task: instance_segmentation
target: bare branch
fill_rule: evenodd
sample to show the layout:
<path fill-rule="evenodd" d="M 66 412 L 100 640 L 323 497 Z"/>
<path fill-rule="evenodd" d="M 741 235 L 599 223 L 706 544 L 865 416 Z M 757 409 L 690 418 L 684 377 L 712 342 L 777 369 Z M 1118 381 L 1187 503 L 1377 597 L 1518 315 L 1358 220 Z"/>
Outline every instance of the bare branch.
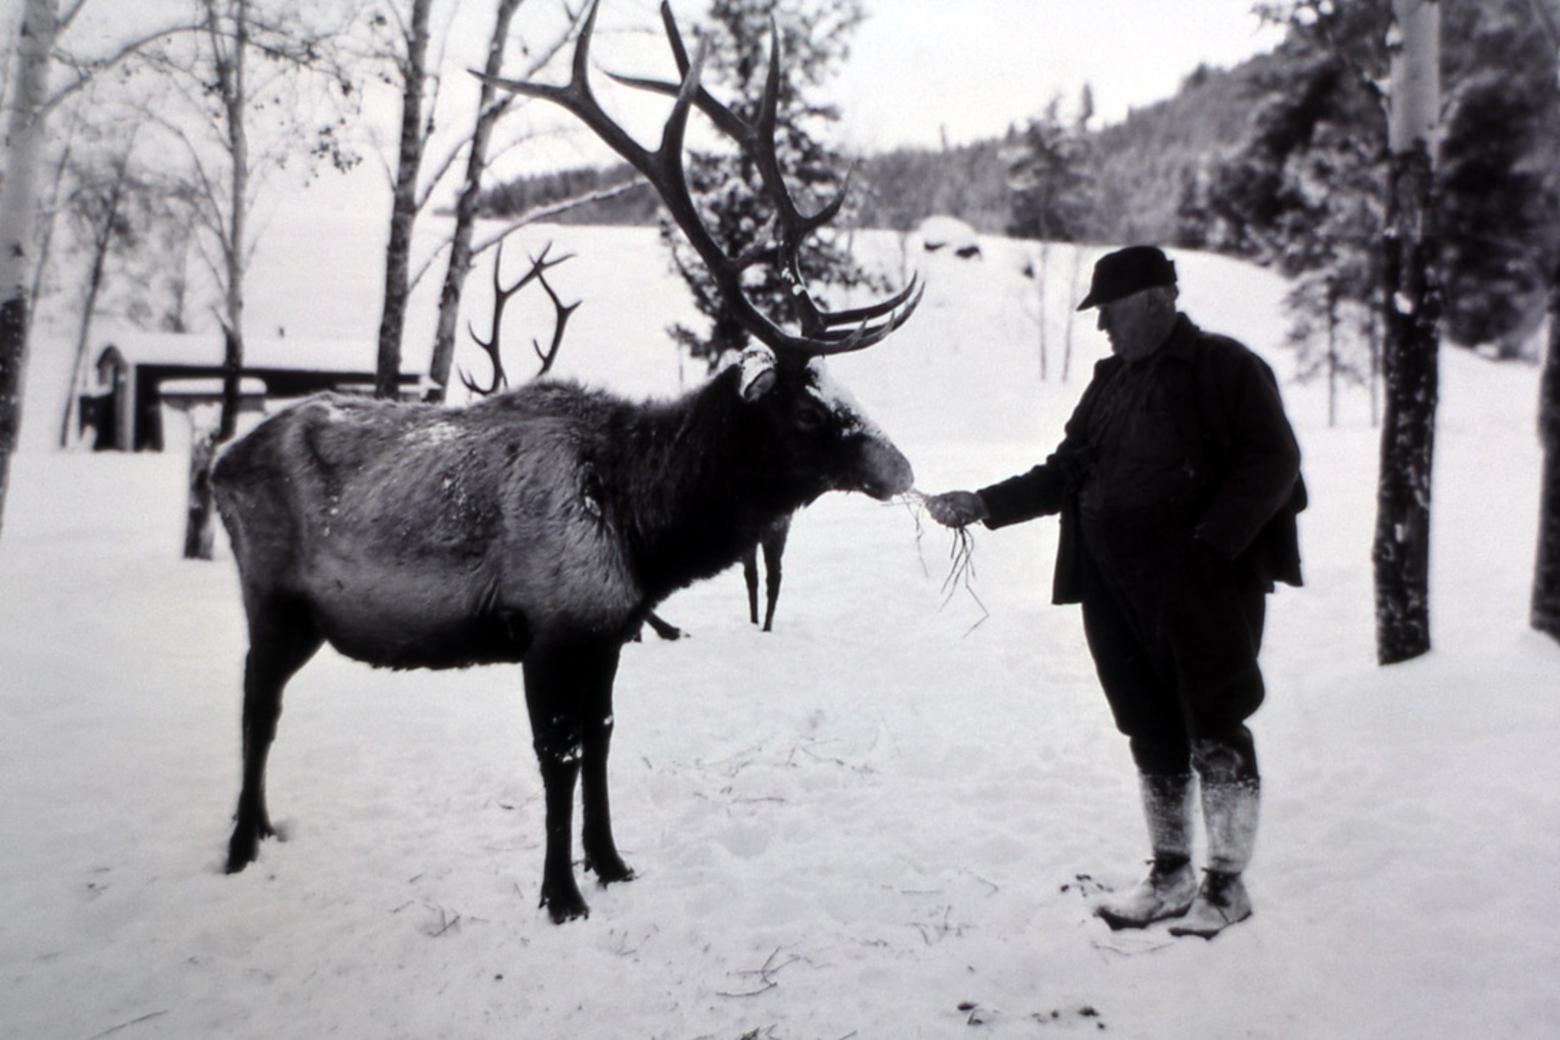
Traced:
<path fill-rule="evenodd" d="M 526 211 L 499 230 L 473 247 L 472 252 L 474 257 L 497 244 L 509 235 L 527 225 L 539 222 L 585 205 L 610 199 L 646 185 L 637 179 L 537 207 Z"/>
<path fill-rule="evenodd" d="M 203 27 L 198 23 L 178 23 L 150 32 L 123 45 L 106 57 L 95 59 L 76 59 L 63 52 L 56 55 L 59 60 L 77 70 L 77 76 L 53 94 L 42 106 L 40 118 L 44 118 L 54 109 L 89 83 L 97 76 L 117 66 L 133 56 L 142 52 L 153 43 L 182 33 L 198 31 Z M 78 0 L 75 10 L 70 14 L 72 18 L 86 0 Z"/>

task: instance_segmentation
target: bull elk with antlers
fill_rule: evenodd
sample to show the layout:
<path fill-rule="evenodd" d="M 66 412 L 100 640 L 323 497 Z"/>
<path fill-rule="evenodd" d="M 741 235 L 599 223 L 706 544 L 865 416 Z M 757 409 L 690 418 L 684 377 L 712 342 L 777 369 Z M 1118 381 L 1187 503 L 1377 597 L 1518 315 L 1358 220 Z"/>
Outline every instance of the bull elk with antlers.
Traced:
<path fill-rule="evenodd" d="M 825 374 L 821 358 L 877 344 L 902 324 L 919 300 L 914 285 L 874 306 L 833 314 L 816 307 L 799 278 L 797 256 L 803 239 L 839 212 L 840 199 L 810 217 L 799 213 L 781 179 L 773 141 L 780 69 L 777 32 L 761 113 L 753 124 L 740 120 L 700 87 L 700 60 L 689 60 L 668 7 L 661 11 L 681 79 L 658 149 L 645 150 L 601 109 L 586 81 L 594 2 L 578 37 L 568 86 L 498 81 L 507 90 L 560 103 L 652 182 L 759 346 L 698 389 L 670 402 L 633 402 L 566 382 L 539 380 L 456 409 L 323 395 L 270 418 L 225 452 L 214 471 L 218 503 L 238 565 L 251 642 L 244 672 L 242 782 L 226 870 L 243 870 L 272 831 L 265 796 L 265 773 L 287 680 L 326 642 L 361 662 L 396 668 L 445 668 L 519 662 L 545 797 L 546 845 L 540 899 L 556 923 L 589 913 L 572 870 L 572 812 L 577 781 L 582 784 L 584 865 L 605 885 L 634 877 L 613 841 L 606 773 L 620 649 L 654 605 L 669 593 L 731 566 L 771 523 L 827 491 L 860 491 L 883 501 L 913 486 L 910 462 Z M 731 258 L 717 247 L 696 213 L 682 165 L 683 133 L 695 105 L 759 164 L 776 210 L 773 248 Z M 741 293 L 742 271 L 758 261 L 781 262 L 794 280 L 799 333 L 760 313 Z"/>

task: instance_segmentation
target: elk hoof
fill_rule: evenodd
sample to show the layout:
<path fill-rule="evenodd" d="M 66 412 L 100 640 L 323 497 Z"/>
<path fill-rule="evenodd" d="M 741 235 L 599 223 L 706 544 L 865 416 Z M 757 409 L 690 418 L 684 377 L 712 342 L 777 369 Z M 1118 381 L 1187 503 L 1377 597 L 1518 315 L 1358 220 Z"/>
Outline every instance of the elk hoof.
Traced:
<path fill-rule="evenodd" d="M 559 925 L 575 919 L 589 919 L 589 907 L 577 893 L 570 898 L 544 897 L 541 905 L 547 908 L 552 924 Z"/>
<path fill-rule="evenodd" d="M 633 881 L 636 876 L 635 871 L 615 853 L 608 857 L 587 858 L 584 869 L 595 873 L 599 884 L 604 887 L 614 883 Z"/>
<path fill-rule="evenodd" d="M 252 833 L 245 835 L 235 834 L 230 842 L 229 850 L 224 872 L 231 875 L 242 871 L 258 857 L 258 837 Z"/>

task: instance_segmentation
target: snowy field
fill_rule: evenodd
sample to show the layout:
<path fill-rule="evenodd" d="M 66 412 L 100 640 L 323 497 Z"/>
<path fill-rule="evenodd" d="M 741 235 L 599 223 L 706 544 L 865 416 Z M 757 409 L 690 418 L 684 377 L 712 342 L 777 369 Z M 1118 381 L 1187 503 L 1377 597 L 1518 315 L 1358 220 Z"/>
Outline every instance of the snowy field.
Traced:
<path fill-rule="evenodd" d="M 516 669 L 381 673 L 324 651 L 292 682 L 270 772 L 270 804 L 286 835 L 240 876 L 220 873 L 238 781 L 243 619 L 227 547 L 214 565 L 180 562 L 184 458 L 52 452 L 71 325 L 42 323 L 31 360 L 25 449 L 16 460 L 0 560 L 0 1036 L 20 1038 L 248 1037 L 825 1039 L 918 1037 L 1376 1038 L 1560 1036 L 1560 648 L 1525 624 L 1537 515 L 1536 372 L 1445 352 L 1435 482 L 1432 654 L 1389 670 L 1374 665 L 1370 557 L 1377 439 L 1361 397 L 1328 429 L 1322 388 L 1285 383 L 1314 503 L 1300 521 L 1309 586 L 1273 597 L 1265 659 L 1270 701 L 1254 719 L 1267 793 L 1257 857 L 1248 876 L 1257 916 L 1212 942 L 1109 931 L 1089 914 L 1089 897 L 1136 880 L 1146 851 L 1130 759 L 1097 689 L 1076 609 L 1048 605 L 1054 522 L 976 534 L 973 585 L 943 593 L 951 537 L 904 507 L 833 495 L 798 517 L 774 634 L 749 627 L 739 570 L 675 596 L 661 609 L 693 638 L 629 646 L 619 675 L 613 790 L 617 839 L 639 879 L 604 891 L 583 880 L 591 918 L 556 928 L 538 908 L 543 808 Z M 926 258 L 931 287 L 921 312 L 889 343 L 834 367 L 910 457 L 924 491 L 979 485 L 1022 469 L 1049 451 L 1104 342 L 1081 316 L 1072 380 L 1041 382 L 1016 244 L 988 238 L 984 261 Z M 569 228 L 527 233 L 578 254 L 555 278 L 563 295 L 584 298 L 559 370 L 634 395 L 676 393 L 680 375 L 663 327 L 691 316 L 650 232 Z M 257 259 L 251 329 L 373 341 L 383 224 L 379 212 L 273 222 Z M 1274 276 L 1225 259 L 1179 254 L 1186 309 L 1207 328 L 1240 336 L 1289 374 Z M 1058 251 L 1050 340 L 1059 353 L 1069 265 Z M 427 343 L 430 313 L 420 304 L 408 344 Z M 858 243 L 898 265 L 894 242 Z M 485 310 L 486 266 L 470 282 Z"/>

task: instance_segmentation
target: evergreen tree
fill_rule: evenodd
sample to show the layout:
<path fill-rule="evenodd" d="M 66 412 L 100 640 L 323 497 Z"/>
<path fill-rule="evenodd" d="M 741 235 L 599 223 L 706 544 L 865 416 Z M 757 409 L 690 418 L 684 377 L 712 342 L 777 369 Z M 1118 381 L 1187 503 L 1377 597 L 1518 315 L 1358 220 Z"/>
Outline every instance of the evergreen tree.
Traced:
<path fill-rule="evenodd" d="M 778 27 L 782 55 L 775 150 L 788 187 L 803 213 L 819 210 L 845 188 L 845 163 L 822 137 L 839 112 L 816 95 L 848 54 L 848 39 L 865 16 L 862 0 L 713 0 L 709 14 L 709 50 L 703 70 L 703 84 L 741 119 L 755 121 L 769 68 L 771 25 Z M 713 238 L 733 257 L 766 241 L 773 211 L 755 165 L 745 154 L 730 148 L 718 151 L 690 149 L 685 164 L 692 195 Z M 709 325 L 703 332 L 678 324 L 669 331 L 692 355 L 712 364 L 724 351 L 745 348 L 749 337 L 729 315 L 713 282 L 673 224 L 662 219 L 661 238 Z M 880 289 L 884 283 L 857 264 L 837 242 L 838 233 L 826 229 L 810 237 L 801 252 L 801 273 L 818 304 L 829 306 L 824 290 L 867 285 Z M 752 268 L 745 283 L 748 295 L 764 311 L 783 321 L 792 318 L 790 285 L 772 264 Z"/>
<path fill-rule="evenodd" d="M 1554 57 L 1532 23 L 1528 0 L 1441 0 L 1445 28 L 1441 62 L 1449 117 L 1442 131 L 1435 189 L 1442 236 L 1434 263 L 1447 291 L 1449 333 L 1464 345 L 1496 344 L 1506 356 L 1518 352 L 1542 316 L 1546 275 L 1553 268 L 1560 231 L 1560 105 L 1556 104 Z M 1278 266 L 1292 276 L 1327 275 L 1327 263 L 1318 266 L 1317 239 L 1337 231 L 1336 207 L 1351 192 L 1369 192 L 1375 209 L 1386 196 L 1385 108 L 1378 85 L 1387 77 L 1389 0 L 1361 0 L 1343 5 L 1329 0 L 1290 0 L 1262 5 L 1265 14 L 1290 26 L 1290 35 L 1256 85 L 1268 99 L 1257 106 L 1250 139 L 1237 153 L 1216 163 L 1181 203 L 1181 228 L 1203 227 L 1201 234 L 1182 234 L 1204 244 Z M 1377 278 L 1346 279 L 1345 285 L 1373 286 Z M 1314 301 L 1324 296 L 1313 292 L 1297 298 Z"/>
<path fill-rule="evenodd" d="M 1276 92 L 1253 116 L 1254 132 L 1246 147 L 1216 168 L 1182 202 L 1182 223 L 1204 222 L 1204 244 L 1275 267 L 1297 283 L 1285 302 L 1291 318 L 1290 340 L 1297 348 L 1299 378 L 1326 377 L 1330 392 L 1330 415 L 1336 419 L 1336 394 L 1344 383 L 1370 384 L 1374 403 L 1374 378 L 1378 370 L 1374 316 L 1380 300 L 1379 250 L 1384 221 L 1385 173 L 1385 123 L 1376 97 L 1353 72 L 1345 54 L 1305 49 L 1283 68 L 1292 90 Z"/>
<path fill-rule="evenodd" d="M 1442 153 L 1442 275 L 1446 290 L 1448 333 L 1454 341 L 1473 346 L 1494 344 L 1500 357 L 1523 357 L 1529 338 L 1542 318 L 1554 253 L 1556 215 L 1560 210 L 1560 179 L 1554 172 L 1560 157 L 1553 145 L 1560 132 L 1551 90 L 1514 88 L 1508 67 L 1484 72 L 1462 86 L 1452 109 Z"/>
<path fill-rule="evenodd" d="M 1007 162 L 1010 211 L 1007 233 L 1019 237 L 1037 238 L 1046 241 L 1074 241 L 1082 236 L 1089 214 L 1091 181 L 1088 170 L 1089 151 L 1085 127 L 1092 114 L 1092 96 L 1085 86 L 1079 117 L 1071 124 L 1060 118 L 1060 98 L 1053 98 L 1041 115 L 1032 119 L 1003 150 Z"/>

